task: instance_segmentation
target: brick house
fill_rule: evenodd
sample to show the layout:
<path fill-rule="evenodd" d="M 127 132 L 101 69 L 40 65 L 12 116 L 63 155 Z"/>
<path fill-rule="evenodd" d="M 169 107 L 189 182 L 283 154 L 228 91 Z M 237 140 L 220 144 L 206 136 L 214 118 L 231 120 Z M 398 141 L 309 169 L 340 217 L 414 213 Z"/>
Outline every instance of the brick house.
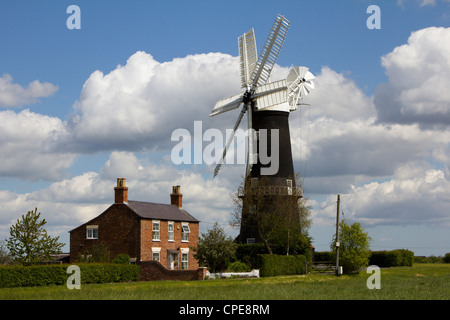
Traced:
<path fill-rule="evenodd" d="M 114 189 L 115 193 L 115 202 L 101 214 L 93 219 L 70 231 L 70 261 L 73 262 L 79 256 L 92 251 L 92 246 L 101 242 L 107 246 L 112 259 L 119 254 L 127 254 L 131 257 L 131 261 L 139 264 L 154 260 L 158 261 L 169 270 L 198 270 L 198 262 L 194 257 L 193 248 L 197 248 L 199 231 L 199 221 L 182 208 L 182 195 L 180 191 L 180 186 L 174 186 L 170 196 L 171 204 L 164 204 L 136 201 L 128 201 L 128 187 L 126 187 L 124 178 L 117 178 L 117 185 Z"/>

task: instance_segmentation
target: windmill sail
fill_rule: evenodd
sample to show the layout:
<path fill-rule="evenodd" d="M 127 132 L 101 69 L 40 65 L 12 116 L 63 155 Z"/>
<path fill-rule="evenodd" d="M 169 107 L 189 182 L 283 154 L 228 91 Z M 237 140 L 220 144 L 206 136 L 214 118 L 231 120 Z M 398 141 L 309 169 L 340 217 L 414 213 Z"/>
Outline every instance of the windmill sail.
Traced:
<path fill-rule="evenodd" d="M 234 109 L 238 108 L 241 103 L 243 99 L 244 94 L 242 93 L 234 96 L 217 101 L 213 109 L 210 114 L 210 116 L 214 116 Z"/>
<path fill-rule="evenodd" d="M 267 81 L 269 77 L 285 39 L 290 23 L 284 16 L 278 15 L 273 25 L 268 37 L 262 50 L 255 69 L 250 79 L 249 84 L 254 90 L 256 86 L 264 85 Z"/>
<path fill-rule="evenodd" d="M 249 79 L 252 74 L 257 62 L 257 50 L 255 36 L 253 28 L 238 38 L 238 42 L 240 62 L 241 87 L 247 89 Z"/>
<path fill-rule="evenodd" d="M 267 83 L 271 72 L 284 42 L 290 23 L 282 14 L 277 16 L 258 59 L 254 30 L 252 29 L 242 35 L 238 39 L 238 43 L 240 63 L 240 79 L 241 85 L 245 92 L 218 101 L 209 115 L 214 116 L 237 108 L 243 105 L 232 134 L 225 147 L 222 155 L 214 171 L 214 176 L 217 175 L 228 151 L 230 145 L 234 138 L 235 133 L 245 113 L 248 112 L 248 147 L 246 176 L 252 171 L 252 164 L 257 164 L 258 154 L 254 148 L 258 144 L 253 138 L 253 129 L 261 127 L 261 119 L 264 118 L 264 113 L 277 112 L 281 111 L 289 113 L 297 108 L 297 101 L 314 89 L 313 76 L 306 67 L 293 67 L 290 71 L 287 78 L 283 80 Z M 288 122 L 279 122 L 285 120 L 277 120 L 278 126 L 286 126 Z M 287 147 L 290 151 L 290 140 Z"/>

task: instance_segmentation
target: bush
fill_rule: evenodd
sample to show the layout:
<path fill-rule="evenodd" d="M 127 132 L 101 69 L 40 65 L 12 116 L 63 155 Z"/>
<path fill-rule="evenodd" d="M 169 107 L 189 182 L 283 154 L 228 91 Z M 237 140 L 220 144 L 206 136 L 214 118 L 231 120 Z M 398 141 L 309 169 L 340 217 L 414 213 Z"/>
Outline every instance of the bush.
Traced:
<path fill-rule="evenodd" d="M 443 259 L 443 262 L 446 263 L 450 263 L 450 253 L 446 253 Z"/>
<path fill-rule="evenodd" d="M 235 261 L 235 262 L 229 264 L 227 268 L 228 271 L 233 272 L 246 272 L 250 269 L 247 264 L 244 263 L 239 261 Z"/>
<path fill-rule="evenodd" d="M 236 260 L 243 262 L 248 265 L 252 269 L 259 269 L 259 264 L 260 262 L 258 258 L 258 254 L 268 254 L 267 249 L 264 244 L 260 243 L 254 244 L 239 244 L 236 249 L 235 256 Z"/>
<path fill-rule="evenodd" d="M 33 286 L 43 286 L 55 284 L 60 285 L 64 284 L 69 275 L 66 272 L 67 266 L 57 265 L 41 265 L 37 266 L 6 266 L 0 267 L 0 287 L 10 287 Z"/>
<path fill-rule="evenodd" d="M 264 277 L 282 275 L 287 275 L 302 274 L 306 273 L 306 257 L 302 255 L 280 255 L 260 254 L 258 256 L 259 262 L 260 276 Z"/>
<path fill-rule="evenodd" d="M 315 252 L 314 255 L 314 261 L 334 261 L 336 260 L 335 253 L 331 252 Z"/>
<path fill-rule="evenodd" d="M 118 254 L 112 261 L 112 263 L 121 264 L 129 264 L 130 262 L 130 256 L 127 254 Z"/>
<path fill-rule="evenodd" d="M 369 265 L 376 265 L 380 267 L 408 266 L 412 266 L 414 261 L 414 253 L 406 249 L 395 249 L 397 250 L 385 251 L 375 251 L 371 252 L 371 256 L 369 258 Z"/>
<path fill-rule="evenodd" d="M 69 265 L 42 265 L 38 266 L 12 266 L 0 267 L 0 287 L 46 286 L 47 285 L 64 285 L 70 275 L 66 272 Z M 138 281 L 140 277 L 140 269 L 138 265 L 108 264 L 92 263 L 94 264 L 79 264 L 81 275 L 81 283 L 100 283 L 111 282 L 134 281 Z"/>

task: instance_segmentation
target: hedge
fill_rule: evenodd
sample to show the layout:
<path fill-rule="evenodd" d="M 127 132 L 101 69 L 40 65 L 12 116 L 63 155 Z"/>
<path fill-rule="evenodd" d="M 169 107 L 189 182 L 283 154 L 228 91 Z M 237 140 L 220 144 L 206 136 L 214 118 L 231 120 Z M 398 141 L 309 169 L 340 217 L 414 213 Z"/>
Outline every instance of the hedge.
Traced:
<path fill-rule="evenodd" d="M 326 251 L 322 252 L 315 252 L 314 255 L 314 261 L 334 261 L 336 260 L 336 256 L 335 253 Z"/>
<path fill-rule="evenodd" d="M 380 267 L 408 266 L 412 266 L 414 261 L 414 254 L 412 251 L 405 249 L 395 249 L 397 250 L 385 251 L 373 251 L 369 259 L 369 265 L 376 265 Z"/>
<path fill-rule="evenodd" d="M 260 276 L 265 277 L 272 276 L 281 275 L 306 274 L 306 257 L 303 255 L 280 255 L 260 254 L 258 256 L 259 262 Z"/>
<path fill-rule="evenodd" d="M 4 266 L 0 267 L 0 288 L 7 287 L 39 286 L 54 285 L 65 285 L 68 277 L 72 274 L 65 273 L 69 265 L 38 265 L 36 266 Z M 138 281 L 140 277 L 140 269 L 138 265 L 88 263 L 90 264 L 76 264 L 80 267 L 81 279 L 81 284 L 96 283 L 120 282 L 127 281 Z"/>

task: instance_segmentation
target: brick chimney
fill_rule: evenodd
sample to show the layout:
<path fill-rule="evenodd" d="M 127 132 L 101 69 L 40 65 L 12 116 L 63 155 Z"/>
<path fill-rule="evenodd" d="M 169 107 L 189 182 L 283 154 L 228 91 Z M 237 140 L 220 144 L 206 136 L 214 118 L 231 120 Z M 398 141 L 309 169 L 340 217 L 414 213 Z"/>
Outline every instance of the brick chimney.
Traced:
<path fill-rule="evenodd" d="M 121 203 L 128 202 L 128 187 L 126 187 L 126 179 L 124 178 L 117 178 L 117 185 L 114 189 L 115 191 L 115 203 Z"/>
<path fill-rule="evenodd" d="M 173 186 L 172 189 L 172 193 L 170 194 L 171 200 L 171 205 L 175 205 L 179 208 L 181 209 L 182 207 L 182 195 L 180 192 L 180 186 Z"/>

